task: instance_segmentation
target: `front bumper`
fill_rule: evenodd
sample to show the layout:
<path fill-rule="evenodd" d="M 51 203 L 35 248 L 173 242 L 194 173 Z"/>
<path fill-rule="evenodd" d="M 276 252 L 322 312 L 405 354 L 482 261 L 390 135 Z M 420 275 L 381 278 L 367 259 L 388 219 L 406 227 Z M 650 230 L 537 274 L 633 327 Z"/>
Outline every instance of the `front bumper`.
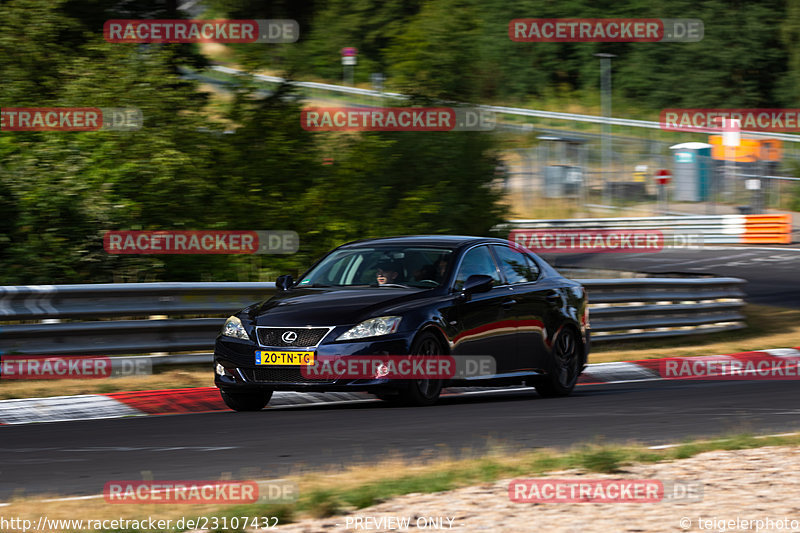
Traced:
<path fill-rule="evenodd" d="M 253 342 L 218 335 L 215 345 L 214 356 L 214 368 L 219 363 L 229 371 L 223 377 L 215 371 L 215 386 L 230 392 L 243 392 L 265 390 L 318 392 L 335 391 L 363 391 L 372 392 L 402 388 L 402 381 L 383 379 L 338 379 L 329 381 L 305 377 L 298 366 L 267 366 L 255 364 L 257 350 L 287 351 L 291 348 L 258 346 Z M 402 355 L 410 353 L 411 345 L 413 341 L 413 332 L 393 334 L 360 341 L 322 343 L 314 349 L 317 357 L 327 356 L 374 355 Z"/>

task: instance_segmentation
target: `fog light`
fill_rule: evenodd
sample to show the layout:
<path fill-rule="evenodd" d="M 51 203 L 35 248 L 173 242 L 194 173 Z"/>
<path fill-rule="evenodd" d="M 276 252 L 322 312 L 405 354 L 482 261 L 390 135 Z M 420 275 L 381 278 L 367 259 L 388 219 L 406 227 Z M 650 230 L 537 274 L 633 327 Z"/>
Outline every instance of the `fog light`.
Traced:
<path fill-rule="evenodd" d="M 218 376 L 225 377 L 230 377 L 236 379 L 232 369 L 227 368 L 218 363 L 215 366 L 215 371 Z"/>

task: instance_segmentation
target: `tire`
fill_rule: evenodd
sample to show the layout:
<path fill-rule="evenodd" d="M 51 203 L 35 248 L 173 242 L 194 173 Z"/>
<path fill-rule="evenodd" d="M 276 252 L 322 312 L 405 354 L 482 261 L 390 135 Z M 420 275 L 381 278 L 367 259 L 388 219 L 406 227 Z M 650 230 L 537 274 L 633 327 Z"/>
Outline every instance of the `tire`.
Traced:
<path fill-rule="evenodd" d="M 391 403 L 398 403 L 411 406 L 425 406 L 432 405 L 438 401 L 443 385 L 443 380 L 416 379 L 414 380 L 409 380 L 405 387 L 401 389 L 398 396 L 390 398 L 382 398 Z M 411 351 L 412 355 L 441 355 L 443 354 L 440 342 L 434 334 L 430 333 L 423 333 L 415 340 Z"/>
<path fill-rule="evenodd" d="M 243 393 L 233 393 L 220 390 L 221 397 L 226 405 L 231 409 L 237 411 L 258 411 L 264 408 L 270 400 L 272 395 L 272 391 Z"/>
<path fill-rule="evenodd" d="M 552 367 L 545 379 L 534 386 L 540 396 L 548 398 L 553 397 L 562 397 L 570 395 L 576 385 L 581 369 L 581 359 L 579 351 L 579 343 L 575 332 L 572 328 L 564 327 L 554 342 L 552 352 Z"/>

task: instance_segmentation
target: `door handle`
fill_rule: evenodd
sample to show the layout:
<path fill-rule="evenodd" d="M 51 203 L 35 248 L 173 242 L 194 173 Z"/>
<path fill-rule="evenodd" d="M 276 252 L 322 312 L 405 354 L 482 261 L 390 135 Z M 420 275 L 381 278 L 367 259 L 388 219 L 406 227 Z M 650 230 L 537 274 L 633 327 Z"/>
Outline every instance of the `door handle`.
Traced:
<path fill-rule="evenodd" d="M 517 302 L 515 299 L 509 299 L 511 300 L 507 300 L 502 303 L 502 307 L 505 309 L 508 309 Z"/>

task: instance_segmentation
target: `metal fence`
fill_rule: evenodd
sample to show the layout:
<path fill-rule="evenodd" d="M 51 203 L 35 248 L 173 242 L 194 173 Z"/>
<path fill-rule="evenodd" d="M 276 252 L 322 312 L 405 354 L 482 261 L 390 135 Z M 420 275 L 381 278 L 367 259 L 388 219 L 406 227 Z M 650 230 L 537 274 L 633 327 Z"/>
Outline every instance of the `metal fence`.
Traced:
<path fill-rule="evenodd" d="M 503 106 L 476 106 L 498 115 L 497 129 L 529 133 L 535 131 L 542 135 L 528 147 L 516 149 L 507 158 L 504 188 L 513 208 L 521 213 L 553 206 L 552 198 L 558 198 L 561 209 L 598 210 L 624 209 L 636 204 L 647 205 L 656 212 L 664 213 L 664 209 L 648 205 L 656 200 L 657 190 L 652 174 L 656 169 L 673 168 L 674 151 L 669 147 L 687 140 L 707 140 L 707 134 L 692 132 L 664 132 L 661 122 Z M 779 186 L 766 186 L 759 195 L 745 189 L 745 181 L 722 171 L 723 162 L 697 155 L 713 171 L 704 202 L 694 205 L 684 205 L 683 210 L 709 214 L 728 212 L 725 208 L 739 205 L 753 213 L 781 207 Z M 335 95 L 376 105 L 386 102 L 403 102 L 409 97 L 402 94 L 342 85 L 312 82 L 290 81 L 280 77 L 254 74 L 223 66 L 212 66 L 210 71 L 230 77 L 246 77 L 269 84 L 289 83 L 310 95 Z M 774 139 L 784 143 L 782 161 L 774 170 L 761 169 L 759 164 L 731 164 L 730 169 L 743 168 L 754 174 L 784 173 L 791 176 L 800 162 L 800 134 L 743 130 L 744 137 Z M 185 75 L 205 82 L 235 84 L 230 79 L 223 81 L 186 70 Z M 604 157 L 601 142 L 604 136 L 608 140 L 609 150 Z M 600 126 L 609 128 L 606 136 L 599 130 Z M 667 187 L 674 196 L 676 190 L 674 184 Z M 649 169 L 643 172 L 636 170 L 643 167 Z"/>
<path fill-rule="evenodd" d="M 77 356 L 84 355 L 145 354 L 149 352 L 177 352 L 210 351 L 225 317 L 243 307 L 272 295 L 276 289 L 274 283 L 140 283 L 134 284 L 0 286 L 0 354 Z M 734 278 L 638 278 L 634 279 L 579 279 L 589 293 L 591 328 L 594 342 L 705 333 L 744 328 L 742 280 Z M 150 356 L 154 365 L 195 364 L 211 360 L 210 354 Z M 212 318 L 204 317 L 187 318 L 187 315 L 218 315 Z"/>

